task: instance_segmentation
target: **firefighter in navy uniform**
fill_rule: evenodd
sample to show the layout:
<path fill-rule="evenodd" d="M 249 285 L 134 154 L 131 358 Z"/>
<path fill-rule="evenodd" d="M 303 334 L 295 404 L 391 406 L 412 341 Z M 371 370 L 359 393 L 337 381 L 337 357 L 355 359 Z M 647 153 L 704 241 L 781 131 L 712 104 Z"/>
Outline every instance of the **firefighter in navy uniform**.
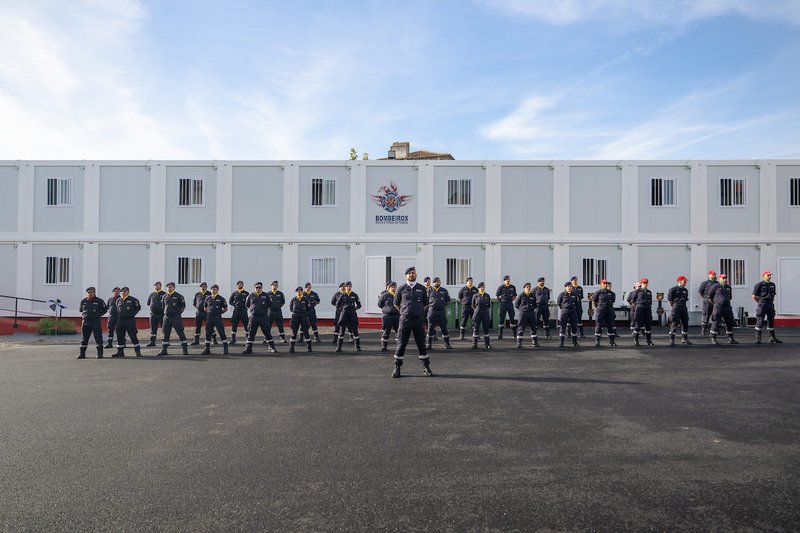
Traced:
<path fill-rule="evenodd" d="M 481 282 L 478 286 L 478 291 L 473 297 L 472 303 L 473 315 L 473 342 L 472 349 L 477 349 L 479 331 L 482 327 L 484 335 L 485 349 L 491 349 L 489 333 L 490 326 L 491 304 L 491 296 L 485 292 L 485 283 Z"/>
<path fill-rule="evenodd" d="M 432 286 L 432 280 L 430 276 L 426 276 L 423 281 L 423 284 L 426 291 L 430 290 Z M 435 333 L 435 331 L 434 330 L 433 336 L 433 340 L 438 340 L 438 338 Z M 426 331 L 426 335 L 427 335 L 428 329 L 428 323 L 426 320 L 425 327 Z M 430 345 L 428 348 L 430 349 Z"/>
<path fill-rule="evenodd" d="M 331 299 L 331 305 L 335 308 L 334 323 L 333 342 L 335 345 L 338 341 L 340 329 L 339 324 L 340 313 L 340 309 L 338 305 L 338 300 L 344 292 L 345 284 L 344 282 L 340 283 L 338 292 L 334 293 Z"/>
<path fill-rule="evenodd" d="M 584 332 L 582 320 L 583 312 L 582 301 L 584 298 L 584 291 L 583 287 L 578 284 L 578 280 L 577 276 L 572 276 L 570 280 L 573 287 L 573 293 L 576 297 L 578 303 L 576 310 L 578 318 L 577 322 L 578 328 L 579 337 L 584 339 Z"/>
<path fill-rule="evenodd" d="M 616 336 L 614 304 L 616 300 L 616 295 L 613 291 L 611 282 L 604 279 L 600 281 L 601 289 L 594 293 L 592 297 L 596 307 L 595 346 L 599 348 L 603 327 L 606 327 L 610 346 L 616 346 L 615 338 Z"/>
<path fill-rule="evenodd" d="M 141 309 L 140 301 L 131 295 L 128 287 L 121 288 L 121 296 L 117 300 L 116 304 L 117 308 L 117 324 L 116 328 L 117 340 L 117 352 L 111 357 L 125 357 L 124 348 L 126 344 L 126 334 L 130 337 L 132 345 L 135 351 L 136 357 L 142 357 L 141 350 L 138 339 L 138 334 L 135 317 Z"/>
<path fill-rule="evenodd" d="M 654 344 L 652 341 L 652 302 L 653 300 L 652 293 L 648 288 L 648 278 L 642 278 L 640 281 L 640 288 L 635 291 L 632 302 L 634 306 L 634 320 L 635 324 L 634 335 L 634 342 L 635 346 L 639 346 L 640 331 L 644 331 L 647 345 L 650 346 Z"/>
<path fill-rule="evenodd" d="M 289 308 L 291 313 L 290 325 L 291 331 L 290 345 L 289 352 L 294 353 L 298 330 L 301 330 L 306 343 L 308 352 L 312 352 L 312 340 L 309 334 L 309 314 L 311 307 L 310 302 L 302 287 L 298 286 L 295 291 L 295 295 L 290 302 Z"/>
<path fill-rule="evenodd" d="M 278 332 L 282 343 L 286 344 L 287 342 L 284 329 L 284 319 L 282 313 L 282 308 L 286 302 L 284 294 L 278 288 L 278 281 L 273 281 L 271 284 L 271 291 L 267 294 L 270 299 L 270 306 L 268 316 L 270 330 L 273 324 L 277 325 Z"/>
<path fill-rule="evenodd" d="M 156 346 L 156 339 L 158 328 L 163 327 L 164 317 L 164 310 L 162 300 L 164 293 L 161 282 L 158 281 L 153 284 L 154 291 L 148 295 L 147 304 L 150 311 L 150 339 L 146 347 L 152 347 Z"/>
<path fill-rule="evenodd" d="M 399 337 L 394 357 L 394 368 L 391 378 L 397 378 L 401 377 L 400 369 L 403 363 L 405 351 L 412 333 L 419 353 L 419 358 L 423 366 L 423 374 L 428 377 L 433 376 L 430 366 L 430 362 L 425 345 L 425 336 L 424 325 L 426 312 L 429 304 L 428 294 L 424 286 L 416 282 L 416 269 L 412 266 L 405 271 L 406 282 L 399 287 L 395 296 L 395 307 L 400 311 L 400 320 Z"/>
<path fill-rule="evenodd" d="M 465 286 L 461 288 L 458 294 L 458 298 L 461 308 L 461 313 L 459 325 L 460 335 L 458 340 L 464 340 L 467 326 L 467 321 L 473 317 L 474 311 L 472 305 L 472 301 L 475 294 L 477 294 L 478 290 L 473 284 L 473 277 L 468 277 L 466 281 Z"/>
<path fill-rule="evenodd" d="M 228 342 L 223 323 L 222 316 L 228 309 L 228 304 L 224 297 L 219 294 L 219 287 L 215 283 L 211 288 L 211 293 L 205 300 L 204 308 L 207 314 L 206 327 L 205 348 L 201 355 L 210 355 L 211 338 L 215 329 L 218 333 L 223 343 L 223 355 L 229 355 Z"/>
<path fill-rule="evenodd" d="M 631 335 L 632 337 L 636 328 L 635 317 L 635 310 L 634 299 L 638 290 L 641 286 L 641 283 L 637 281 L 633 286 L 633 290 L 627 295 L 626 301 L 629 307 L 629 323 Z"/>
<path fill-rule="evenodd" d="M 496 297 L 499 304 L 499 327 L 498 340 L 502 340 L 503 336 L 503 330 L 506 323 L 506 317 L 508 317 L 508 324 L 512 330 L 514 338 L 516 338 L 517 328 L 515 317 L 514 301 L 517 296 L 517 291 L 515 286 L 511 283 L 510 276 L 506 275 L 503 279 L 503 283 L 498 288 L 496 292 Z"/>
<path fill-rule="evenodd" d="M 319 335 L 316 308 L 321 302 L 319 295 L 314 291 L 311 282 L 306 282 L 304 293 L 309 302 L 309 311 L 308 315 L 310 328 L 316 343 L 322 343 Z"/>
<path fill-rule="evenodd" d="M 116 303 L 117 300 L 120 296 L 120 287 L 114 287 L 111 297 L 107 300 L 106 304 L 109 310 L 109 317 L 107 322 L 108 336 L 107 343 L 105 348 L 109 349 L 113 347 L 113 340 L 116 328 L 118 314 Z"/>
<path fill-rule="evenodd" d="M 539 347 L 536 331 L 537 331 L 536 322 L 536 296 L 533 294 L 531 282 L 526 282 L 523 288 L 523 292 L 518 295 L 513 303 L 516 310 L 516 320 L 517 324 L 516 333 L 516 347 L 521 348 L 526 327 L 531 329 L 531 334 L 532 346 Z"/>
<path fill-rule="evenodd" d="M 335 352 L 341 352 L 346 330 L 349 331 L 353 338 L 356 351 L 361 352 L 360 340 L 358 330 L 358 321 L 357 310 L 361 308 L 360 300 L 357 294 L 352 291 L 352 282 L 348 281 L 345 284 L 344 291 L 337 301 L 337 308 L 339 311 L 339 335 Z"/>
<path fill-rule="evenodd" d="M 564 291 L 560 293 L 556 301 L 558 308 L 561 310 L 559 319 L 560 323 L 559 335 L 560 341 L 559 347 L 563 348 L 568 326 L 574 347 L 579 347 L 577 333 L 578 313 L 577 315 L 578 300 L 573 291 L 575 287 L 569 282 L 564 283 Z"/>
<path fill-rule="evenodd" d="M 716 271 L 710 270 L 708 273 L 708 279 L 702 282 L 698 288 L 698 292 L 702 305 L 701 331 L 701 335 L 704 336 L 708 335 L 710 318 L 713 310 L 713 305 L 708 298 L 710 292 L 716 284 L 718 284 Z"/>
<path fill-rule="evenodd" d="M 232 346 L 237 344 L 236 338 L 239 324 L 241 324 L 245 332 L 245 338 L 247 337 L 248 325 L 247 299 L 249 292 L 245 290 L 243 281 L 237 281 L 237 287 L 228 300 L 228 304 L 233 308 L 231 319 L 231 340 L 230 345 Z"/>
<path fill-rule="evenodd" d="M 268 311 L 270 302 L 267 294 L 262 291 L 263 285 L 261 281 L 254 284 L 254 291 L 250 293 L 246 301 L 249 312 L 248 333 L 246 347 L 242 354 L 252 354 L 253 343 L 258 329 L 260 328 L 268 342 L 268 351 L 271 353 L 276 353 L 268 319 Z"/>
<path fill-rule="evenodd" d="M 669 333 L 670 339 L 670 346 L 674 346 L 676 333 L 679 326 L 681 327 L 682 344 L 688 345 L 692 344 L 688 337 L 689 321 L 688 308 L 689 292 L 686 287 L 688 279 L 682 275 L 676 278 L 677 284 L 668 291 L 667 296 L 668 303 L 671 307 L 671 319 L 672 325 Z"/>
<path fill-rule="evenodd" d="M 182 314 L 186 307 L 185 298 L 179 293 L 175 292 L 175 283 L 170 281 L 167 285 L 167 291 L 162 298 L 165 314 L 163 329 L 162 349 L 156 356 L 163 356 L 168 355 L 168 350 L 171 333 L 173 328 L 180 341 L 183 355 L 188 355 L 188 347 L 187 340 L 184 329 Z"/>
<path fill-rule="evenodd" d="M 399 330 L 399 323 L 400 315 L 399 310 L 395 307 L 394 302 L 397 288 L 397 284 L 393 281 L 389 281 L 386 286 L 386 290 L 381 293 L 378 300 L 378 307 L 382 310 L 381 337 L 381 351 L 384 352 L 388 351 L 388 341 L 391 331 L 394 329 L 396 336 Z"/>
<path fill-rule="evenodd" d="M 441 281 L 439 277 L 433 278 L 433 285 L 427 290 L 427 294 L 429 303 L 427 321 L 427 342 L 426 349 L 430 350 L 435 336 L 435 328 L 438 324 L 441 330 L 446 349 L 452 349 L 449 333 L 447 328 L 446 307 L 451 300 L 449 293 L 446 288 L 441 287 Z"/>
<path fill-rule="evenodd" d="M 533 288 L 532 293 L 536 299 L 535 318 L 536 323 L 534 329 L 534 337 L 537 336 L 536 328 L 538 326 L 540 319 L 545 332 L 546 338 L 551 338 L 549 324 L 550 317 L 549 304 L 551 297 L 551 290 L 545 286 L 545 277 L 540 277 L 537 281 L 537 286 Z"/>
<path fill-rule="evenodd" d="M 775 283 L 771 281 L 772 274 L 769 270 L 762 273 L 762 280 L 754 286 L 752 297 L 757 303 L 756 315 L 757 319 L 756 328 L 756 343 L 760 345 L 762 336 L 762 329 L 766 321 L 766 328 L 770 335 L 769 343 L 783 343 L 775 335 L 774 323 L 775 313 L 774 300 L 776 293 L 776 287 Z"/>
<path fill-rule="evenodd" d="M 80 303 L 79 310 L 82 315 L 82 325 L 81 327 L 82 339 L 79 352 L 77 359 L 84 359 L 88 346 L 89 337 L 93 334 L 96 344 L 97 353 L 96 358 L 103 358 L 103 342 L 102 335 L 101 318 L 108 310 L 107 304 L 101 299 L 96 297 L 96 291 L 95 287 L 88 287 L 86 290 L 86 297 Z"/>
<path fill-rule="evenodd" d="M 205 310 L 205 300 L 210 294 L 206 287 L 208 287 L 206 282 L 202 282 L 200 286 L 200 290 L 194 295 L 193 304 L 196 310 L 195 319 L 195 335 L 194 340 L 190 345 L 195 346 L 200 344 L 200 336 L 203 324 L 207 322 L 207 314 Z M 212 337 L 214 345 L 217 345 L 216 333 Z"/>
<path fill-rule="evenodd" d="M 717 339 L 719 324 L 724 321 L 726 328 L 726 333 L 730 344 L 738 344 L 733 335 L 734 319 L 731 303 L 732 299 L 732 288 L 727 281 L 727 275 L 723 273 L 719 277 L 719 282 L 713 285 L 710 289 L 707 297 L 709 301 L 713 306 L 710 324 L 710 333 L 713 344 L 718 344 Z"/>

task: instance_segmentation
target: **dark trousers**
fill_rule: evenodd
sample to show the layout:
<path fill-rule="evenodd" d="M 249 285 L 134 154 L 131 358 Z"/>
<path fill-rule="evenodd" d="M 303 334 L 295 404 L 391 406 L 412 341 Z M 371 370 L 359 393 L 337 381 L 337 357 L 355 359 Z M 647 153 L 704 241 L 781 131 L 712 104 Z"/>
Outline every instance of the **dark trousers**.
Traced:
<path fill-rule="evenodd" d="M 434 312 L 429 314 L 427 320 L 427 335 L 429 338 L 433 338 L 435 334 L 435 328 L 438 324 L 442 333 L 443 338 L 449 338 L 449 333 L 447 327 L 447 322 L 445 310 Z"/>
<path fill-rule="evenodd" d="M 757 319 L 756 326 L 756 331 L 761 331 L 766 321 L 766 329 L 769 331 L 774 331 L 774 319 L 776 314 L 773 302 L 760 302 L 757 304 L 756 315 Z"/>
<path fill-rule="evenodd" d="M 570 335 L 573 337 L 577 337 L 577 330 L 578 316 L 576 310 L 562 310 L 560 317 L 560 323 L 559 336 L 564 338 L 567 334 L 567 326 L 570 326 Z"/>
<path fill-rule="evenodd" d="M 397 347 L 394 356 L 395 365 L 401 366 L 404 358 L 405 351 L 412 333 L 419 353 L 419 357 L 425 365 L 428 359 L 425 343 L 424 321 L 423 317 L 401 317 L 399 324 L 399 337 Z"/>
<path fill-rule="evenodd" d="M 682 335 L 688 335 L 689 322 L 688 309 L 684 306 L 672 307 L 671 319 L 672 325 L 669 335 L 674 336 L 680 325 Z"/>
<path fill-rule="evenodd" d="M 504 302 L 500 304 L 499 311 L 499 328 L 503 328 L 505 323 L 506 317 L 508 318 L 511 327 L 515 327 L 516 323 L 515 318 L 515 310 L 512 303 L 506 303 Z"/>
<path fill-rule="evenodd" d="M 519 313 L 516 318 L 517 320 L 517 338 L 521 340 L 524 335 L 525 329 L 528 328 L 531 330 L 531 338 L 537 338 L 537 322 L 535 310 L 530 310 Z"/>
<path fill-rule="evenodd" d="M 344 338 L 346 332 L 348 329 L 354 338 L 358 338 L 358 318 L 356 312 L 353 310 L 341 312 L 338 322 L 338 334 L 340 339 Z"/>
<path fill-rule="evenodd" d="M 276 323 L 279 335 L 284 335 L 284 319 L 281 310 L 269 310 L 268 313 L 268 323 L 271 330 L 272 325 Z"/>
<path fill-rule="evenodd" d="M 103 344 L 101 322 L 99 318 L 88 321 L 83 321 L 81 329 L 82 337 L 81 348 L 87 348 L 90 336 L 93 334 L 96 344 L 101 348 Z"/>
<path fill-rule="evenodd" d="M 596 308 L 596 314 L 595 337 L 602 337 L 602 329 L 605 327 L 609 336 L 616 336 L 615 321 L 615 313 L 612 307 L 605 306 Z"/>
<path fill-rule="evenodd" d="M 399 329 L 399 322 L 400 318 L 399 314 L 395 314 L 391 315 L 385 313 L 382 318 L 381 331 L 381 342 L 388 342 L 389 337 L 392 330 L 398 333 Z"/>
<path fill-rule="evenodd" d="M 310 323 L 307 315 L 301 315 L 293 314 L 290 321 L 291 332 L 291 342 L 296 342 L 298 330 L 302 330 L 303 337 L 308 341 L 310 341 L 309 330 Z"/>
<path fill-rule="evenodd" d="M 117 342 L 117 347 L 120 348 L 126 346 L 126 334 L 130 337 L 133 348 L 139 348 L 138 333 L 134 316 L 127 318 L 119 318 L 116 326 Z"/>
<path fill-rule="evenodd" d="M 473 319 L 474 309 L 469 306 L 462 307 L 462 310 L 459 324 L 461 330 L 467 330 L 467 322 L 469 319 Z"/>
<path fill-rule="evenodd" d="M 115 335 L 117 320 L 117 315 L 110 315 L 108 319 L 108 325 L 107 323 L 109 341 L 111 341 Z"/>
<path fill-rule="evenodd" d="M 708 301 L 704 297 L 702 305 L 702 323 L 701 321 L 702 326 L 706 326 L 709 324 L 710 320 L 713 310 L 713 304 Z"/>
<path fill-rule="evenodd" d="M 215 329 L 224 344 L 227 344 L 227 335 L 226 337 L 223 321 L 221 315 L 208 315 L 206 321 L 206 335 L 205 333 L 206 344 L 210 344 Z"/>
<path fill-rule="evenodd" d="M 168 346 L 171 334 L 173 329 L 181 342 L 181 344 L 185 344 L 187 340 L 184 330 L 183 320 L 181 315 L 166 315 L 163 326 L 163 337 L 162 346 Z"/>
<path fill-rule="evenodd" d="M 270 327 L 268 319 L 266 315 L 251 315 L 249 321 L 247 331 L 247 344 L 252 344 L 259 328 L 260 328 L 268 341 L 272 341 L 273 338 L 270 331 Z"/>
<path fill-rule="evenodd" d="M 204 312 L 197 312 L 195 318 L 195 336 L 199 336 L 202 330 L 202 325 L 206 322 L 207 318 L 207 313 L 203 311 Z"/>
<path fill-rule="evenodd" d="M 484 337 L 488 337 L 489 330 L 490 326 L 490 314 L 488 310 L 482 310 L 474 312 L 473 321 L 473 338 L 477 338 L 479 335 L 479 329 L 483 328 Z"/>
<path fill-rule="evenodd" d="M 150 334 L 153 338 L 156 336 L 158 328 L 161 326 L 163 330 L 164 315 L 162 314 L 158 315 L 154 314 L 150 314 Z"/>
<path fill-rule="evenodd" d="M 637 306 L 634 313 L 634 325 L 633 329 L 637 331 L 643 330 L 647 334 L 651 334 L 652 322 L 652 308 L 649 306 Z"/>
<path fill-rule="evenodd" d="M 309 311 L 308 317 L 310 328 L 313 332 L 318 332 L 317 317 L 315 309 L 315 308 L 312 307 Z"/>
<path fill-rule="evenodd" d="M 714 304 L 712 312 L 710 326 L 712 336 L 713 335 L 717 335 L 718 329 L 721 322 L 724 322 L 726 327 L 726 334 L 732 335 L 735 322 L 731 305 L 729 304 Z"/>
<path fill-rule="evenodd" d="M 341 316 L 341 310 L 337 308 L 335 311 L 334 322 L 334 335 L 338 336 L 340 329 L 339 321 Z"/>
<path fill-rule="evenodd" d="M 246 334 L 248 330 L 248 319 L 247 310 L 243 309 L 235 308 L 232 313 L 231 322 L 231 329 L 232 333 L 236 333 L 238 329 L 238 325 L 241 324 Z"/>
<path fill-rule="evenodd" d="M 540 320 L 541 320 L 542 325 L 546 330 L 549 326 L 550 315 L 549 308 L 546 304 L 545 306 L 541 306 L 534 309 L 535 320 L 534 331 L 534 335 L 536 335 L 536 328 Z"/>

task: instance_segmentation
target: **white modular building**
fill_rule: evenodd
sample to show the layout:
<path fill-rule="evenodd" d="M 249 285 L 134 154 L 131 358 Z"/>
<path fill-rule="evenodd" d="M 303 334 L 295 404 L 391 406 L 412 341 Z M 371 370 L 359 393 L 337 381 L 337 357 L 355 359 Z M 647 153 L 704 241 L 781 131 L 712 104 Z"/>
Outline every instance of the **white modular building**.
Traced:
<path fill-rule="evenodd" d="M 765 269 L 773 271 L 778 288 L 778 314 L 800 314 L 800 161 L 776 160 L 684 161 L 149 161 L 0 161 L 0 294 L 44 300 L 59 298 L 68 305 L 64 315 L 74 315 L 87 286 L 94 285 L 105 298 L 114 286 L 126 285 L 144 302 L 155 280 L 177 282 L 179 291 L 190 299 L 201 282 L 218 283 L 227 298 L 240 278 L 249 290 L 255 281 L 278 281 L 286 294 L 310 280 L 324 302 L 317 308 L 320 318 L 334 315 L 328 303 L 341 281 L 351 280 L 364 305 L 362 315 L 378 315 L 377 298 L 387 279 L 402 280 L 405 267 L 415 264 L 420 277 L 438 275 L 454 297 L 468 275 L 485 282 L 492 295 L 506 273 L 521 291 L 523 283 L 544 276 L 556 295 L 570 276 L 576 274 L 587 293 L 597 289 L 600 278 L 611 279 L 620 300 L 636 280 L 648 276 L 652 291 L 666 293 L 680 274 L 690 278 L 691 310 L 700 309 L 696 288 L 710 269 L 727 273 L 734 288 L 734 305 L 755 314 L 750 291 Z M 20 309 L 35 310 L 40 304 L 22 303 Z"/>

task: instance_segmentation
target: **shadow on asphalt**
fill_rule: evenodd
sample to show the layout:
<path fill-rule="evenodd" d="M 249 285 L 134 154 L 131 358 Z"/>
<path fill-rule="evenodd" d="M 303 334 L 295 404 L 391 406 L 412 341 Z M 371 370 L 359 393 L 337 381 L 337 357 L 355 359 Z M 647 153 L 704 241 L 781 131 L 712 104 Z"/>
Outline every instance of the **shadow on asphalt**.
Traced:
<path fill-rule="evenodd" d="M 505 381 L 512 381 L 542 383 L 570 383 L 593 384 L 634 385 L 642 385 L 645 383 L 630 381 L 621 381 L 560 377 L 524 376 L 502 376 L 480 375 L 446 374 L 436 373 L 434 378 L 453 379 L 490 380 Z"/>

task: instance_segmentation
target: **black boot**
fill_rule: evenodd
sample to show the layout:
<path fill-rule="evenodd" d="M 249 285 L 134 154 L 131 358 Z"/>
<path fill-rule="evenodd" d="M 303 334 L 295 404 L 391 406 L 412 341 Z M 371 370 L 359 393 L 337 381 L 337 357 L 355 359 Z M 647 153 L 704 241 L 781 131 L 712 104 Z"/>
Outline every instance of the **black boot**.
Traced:
<path fill-rule="evenodd" d="M 267 348 L 268 353 L 277 353 L 277 351 L 275 347 L 274 342 L 275 341 L 272 340 L 268 341 L 268 350 Z"/>
<path fill-rule="evenodd" d="M 550 331 L 549 327 L 545 327 L 545 335 L 547 339 L 550 339 L 551 337 Z"/>
<path fill-rule="evenodd" d="M 335 352 L 338 353 L 342 352 L 342 347 L 344 339 L 340 336 L 337 340 Z"/>
<path fill-rule="evenodd" d="M 387 352 L 388 350 L 388 341 L 386 340 L 382 340 L 381 343 L 381 352 Z"/>
<path fill-rule="evenodd" d="M 738 341 L 736 341 L 733 334 L 732 333 L 727 335 L 728 336 L 729 344 L 738 344 Z"/>
<path fill-rule="evenodd" d="M 355 350 L 358 352 L 360 352 L 362 351 L 360 343 L 360 337 L 354 337 Z"/>
<path fill-rule="evenodd" d="M 223 341 L 223 355 L 229 355 L 229 346 L 227 341 Z"/>
<path fill-rule="evenodd" d="M 425 359 L 424 361 L 423 359 L 423 374 L 427 377 L 433 377 L 433 373 L 430 367 L 429 359 Z"/>
<path fill-rule="evenodd" d="M 306 342 L 307 348 L 307 352 L 312 352 L 312 343 L 311 339 L 308 339 Z"/>
<path fill-rule="evenodd" d="M 459 340 L 465 340 L 465 328 L 460 328 L 459 333 Z"/>
<path fill-rule="evenodd" d="M 287 343 L 287 341 L 284 333 L 280 333 L 279 335 L 282 343 L 285 344 Z"/>
<path fill-rule="evenodd" d="M 210 347 L 210 342 L 207 341 L 205 344 L 205 348 L 201 353 L 201 355 L 209 355 L 211 354 Z"/>
<path fill-rule="evenodd" d="M 517 336 L 517 331 L 518 331 L 516 326 L 513 326 L 512 329 L 512 338 L 516 338 Z"/>
<path fill-rule="evenodd" d="M 575 335 L 572 336 L 572 341 L 573 347 L 579 347 L 578 341 L 578 337 Z"/>
<path fill-rule="evenodd" d="M 391 375 L 392 378 L 400 378 L 401 376 L 400 365 L 395 364 L 393 371 L 393 373 Z"/>
<path fill-rule="evenodd" d="M 757 331 L 756 334 L 756 344 L 761 344 L 762 340 L 762 333 L 761 331 Z"/>
<path fill-rule="evenodd" d="M 516 340 L 516 347 L 517 349 L 521 349 L 522 347 L 522 339 L 521 337 L 517 337 Z"/>
<path fill-rule="evenodd" d="M 449 335 L 447 336 L 443 336 L 443 339 L 446 349 L 453 349 L 450 343 L 449 336 Z"/>
<path fill-rule="evenodd" d="M 248 341 L 246 344 L 245 350 L 241 353 L 244 354 L 252 354 L 253 352 L 252 347 L 252 343 Z"/>
<path fill-rule="evenodd" d="M 562 336 L 560 336 L 559 348 L 564 348 L 564 344 L 565 338 Z"/>
<path fill-rule="evenodd" d="M 682 339 L 681 343 L 685 345 L 692 345 L 692 343 L 688 338 L 688 334 L 682 334 Z"/>
<path fill-rule="evenodd" d="M 351 332 L 349 335 L 349 342 L 352 344 L 356 343 L 355 342 L 354 336 Z"/>
<path fill-rule="evenodd" d="M 782 344 L 783 342 L 777 338 L 774 332 L 775 331 L 770 331 L 770 338 L 769 342 L 771 343 L 778 344 Z"/>
<path fill-rule="evenodd" d="M 491 349 L 490 339 L 489 335 L 484 335 L 485 347 L 487 349 Z"/>
<path fill-rule="evenodd" d="M 113 341 L 112 337 L 109 337 L 106 345 L 105 346 L 106 349 L 111 349 L 113 346 Z"/>
<path fill-rule="evenodd" d="M 137 347 L 134 347 L 135 352 L 135 356 L 139 358 L 143 356 L 142 355 L 141 350 L 139 346 L 135 346 Z"/>
<path fill-rule="evenodd" d="M 474 336 L 473 339 L 472 349 L 475 350 L 479 349 L 478 348 L 478 340 L 477 336 Z"/>
<path fill-rule="evenodd" d="M 431 350 L 432 348 L 432 344 L 433 340 L 432 336 L 428 336 L 426 340 L 426 348 L 427 350 Z"/>
<path fill-rule="evenodd" d="M 213 336 L 212 334 L 212 340 L 214 345 L 218 345 L 217 337 L 215 333 Z"/>
<path fill-rule="evenodd" d="M 315 342 L 319 344 L 320 343 L 322 342 L 320 338 L 319 333 L 316 329 L 313 333 L 314 339 Z"/>
<path fill-rule="evenodd" d="M 505 329 L 501 326 L 499 329 L 499 333 L 497 339 L 498 340 L 502 340 L 503 338 L 503 329 Z"/>
<path fill-rule="evenodd" d="M 610 346 L 617 346 L 616 342 L 615 341 L 615 336 L 613 335 L 609 335 L 609 342 Z"/>
<path fill-rule="evenodd" d="M 97 347 L 96 359 L 100 359 L 103 358 L 103 345 L 101 344 L 100 343 Z"/>
<path fill-rule="evenodd" d="M 149 343 L 144 347 L 155 347 L 156 345 L 156 335 L 152 335 L 151 334 L 150 339 Z"/>
<path fill-rule="evenodd" d="M 711 333 L 711 340 L 712 344 L 716 345 L 718 344 L 717 340 L 717 336 L 715 333 Z"/>
<path fill-rule="evenodd" d="M 707 324 L 701 324 L 701 336 L 708 336 L 709 333 Z"/>
<path fill-rule="evenodd" d="M 647 333 L 645 334 L 646 338 L 646 341 L 648 346 L 651 346 L 655 344 L 652 341 L 652 335 L 651 333 Z"/>
<path fill-rule="evenodd" d="M 295 351 L 295 342 L 296 342 L 294 338 L 291 338 L 290 340 L 289 353 L 294 353 Z"/>
<path fill-rule="evenodd" d="M 162 345 L 162 348 L 160 352 L 155 355 L 157 356 L 164 356 L 168 355 L 168 349 L 167 345 Z"/>
<path fill-rule="evenodd" d="M 581 339 L 585 338 L 584 334 L 584 330 L 583 325 L 578 325 L 579 335 Z"/>
<path fill-rule="evenodd" d="M 532 345 L 535 347 L 540 347 L 540 345 L 537 337 L 532 337 Z"/>
<path fill-rule="evenodd" d="M 191 344 L 192 346 L 196 346 L 200 344 L 199 338 L 200 338 L 199 334 L 196 334 L 194 338 L 194 340 Z"/>
<path fill-rule="evenodd" d="M 640 346 L 639 339 L 639 335 L 638 331 L 636 332 L 634 332 L 633 336 L 634 342 L 634 346 Z"/>
<path fill-rule="evenodd" d="M 187 342 L 185 341 L 184 340 L 181 344 L 182 354 L 185 355 L 189 355 L 188 346 Z"/>
<path fill-rule="evenodd" d="M 81 346 L 79 350 L 79 355 L 75 358 L 78 359 L 85 359 L 85 355 L 87 350 L 87 347 L 85 346 Z"/>
<path fill-rule="evenodd" d="M 232 333 L 231 336 L 231 340 L 230 345 L 232 346 L 236 345 L 236 333 Z"/>
<path fill-rule="evenodd" d="M 339 336 L 337 332 L 334 332 L 332 342 L 334 344 L 336 344 L 338 341 Z"/>
<path fill-rule="evenodd" d="M 596 336 L 595 339 L 595 347 L 600 347 L 600 341 L 601 337 L 600 336 Z"/>
<path fill-rule="evenodd" d="M 670 342 L 669 346 L 675 346 L 675 335 L 674 333 L 670 333 Z"/>
<path fill-rule="evenodd" d="M 111 358 L 121 358 L 125 357 L 124 350 L 125 349 L 121 347 L 117 347 L 117 350 L 115 354 L 111 356 L 113 357 Z"/>

